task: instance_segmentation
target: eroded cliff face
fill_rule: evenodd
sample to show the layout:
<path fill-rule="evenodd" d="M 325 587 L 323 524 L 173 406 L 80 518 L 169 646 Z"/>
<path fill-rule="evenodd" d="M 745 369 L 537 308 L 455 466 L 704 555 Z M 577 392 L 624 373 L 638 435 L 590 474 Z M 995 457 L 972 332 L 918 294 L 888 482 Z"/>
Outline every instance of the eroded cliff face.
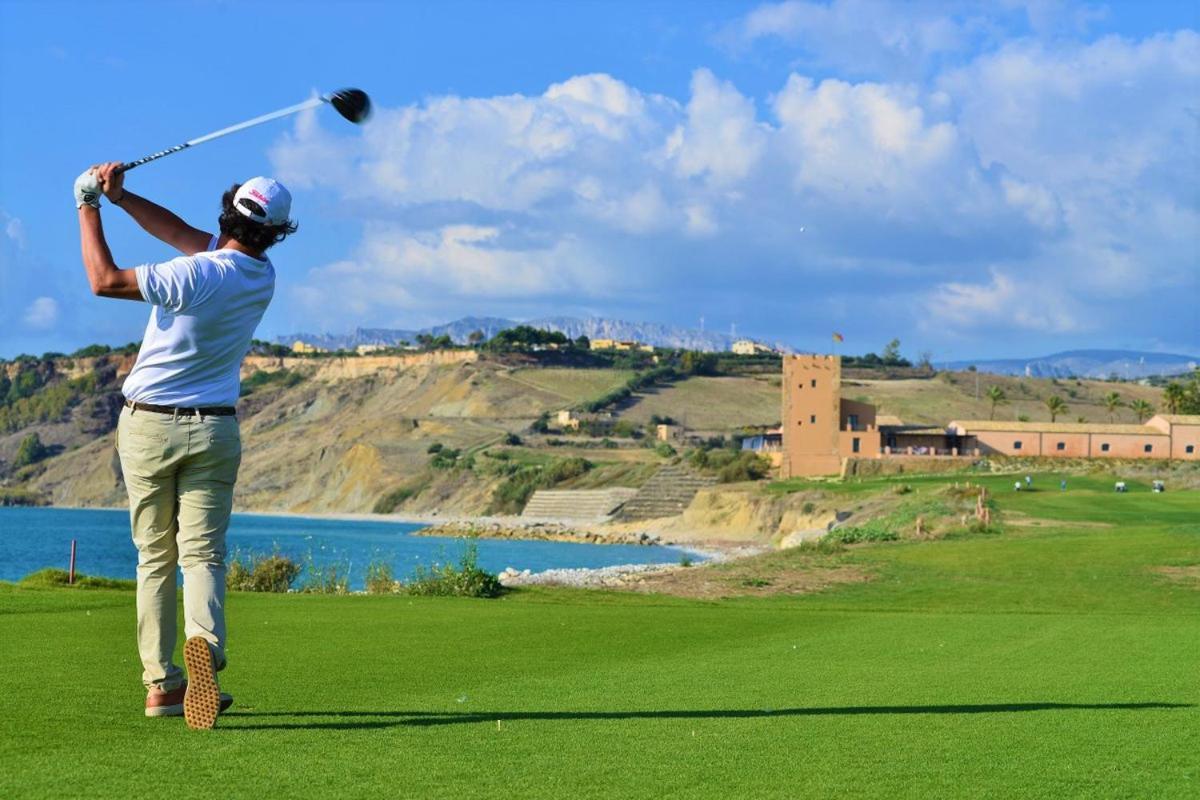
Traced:
<path fill-rule="evenodd" d="M 305 375 L 299 384 L 283 388 L 267 386 L 239 403 L 244 454 L 234 503 L 239 510 L 306 512 L 370 512 L 384 494 L 420 478 L 425 488 L 399 510 L 416 512 L 481 513 L 487 506 L 494 482 L 484 478 L 428 472 L 429 446 L 433 443 L 464 450 L 500 441 L 510 432 L 523 432 L 541 414 L 564 406 L 564 397 L 513 378 L 511 370 L 495 364 L 477 362 L 476 352 L 389 357 L 321 360 L 273 359 L 276 369 L 290 369 Z M 59 506 L 122 506 L 126 501 L 115 449 L 114 414 L 89 433 L 84 431 L 90 412 L 80 406 L 65 420 L 50 427 L 63 431 L 61 451 L 24 475 L 21 484 Z M 107 370 L 108 392 L 119 400 L 119 383 L 132 360 L 110 360 L 91 367 Z M 77 359 L 67 375 L 87 375 L 86 359 Z M 249 373 L 264 367 L 251 360 Z"/>
<path fill-rule="evenodd" d="M 729 485 L 702 489 L 681 516 L 663 521 L 654 527 L 655 532 L 672 541 L 719 541 L 764 544 L 775 546 L 791 546 L 807 538 L 815 538 L 823 534 L 837 519 L 846 517 L 847 512 L 832 499 L 824 497 L 818 492 L 783 494 L 765 493 L 759 486 Z"/>

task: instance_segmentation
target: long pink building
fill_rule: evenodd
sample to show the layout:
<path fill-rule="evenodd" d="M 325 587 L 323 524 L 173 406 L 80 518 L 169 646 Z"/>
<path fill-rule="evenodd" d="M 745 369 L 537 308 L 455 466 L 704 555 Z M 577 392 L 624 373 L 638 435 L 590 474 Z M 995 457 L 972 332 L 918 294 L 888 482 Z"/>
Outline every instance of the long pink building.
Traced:
<path fill-rule="evenodd" d="M 898 420 L 877 415 L 875 406 L 841 398 L 841 365 L 839 357 L 819 355 L 788 355 L 783 358 L 781 477 L 838 474 L 847 459 L 907 457 L 924 455 L 973 456 L 992 454 L 1045 457 L 1200 460 L 1200 415 L 1159 414 L 1142 424 L 1055 423 L 984 420 L 951 421 L 946 427 L 905 426 Z"/>
<path fill-rule="evenodd" d="M 1200 458 L 1200 415 L 1178 415 L 1164 414 L 1153 417 L 1144 424 L 1054 423 L 994 421 L 951 421 L 947 430 L 961 437 L 971 437 L 982 453 L 1079 458 L 1170 459 L 1190 460 Z"/>

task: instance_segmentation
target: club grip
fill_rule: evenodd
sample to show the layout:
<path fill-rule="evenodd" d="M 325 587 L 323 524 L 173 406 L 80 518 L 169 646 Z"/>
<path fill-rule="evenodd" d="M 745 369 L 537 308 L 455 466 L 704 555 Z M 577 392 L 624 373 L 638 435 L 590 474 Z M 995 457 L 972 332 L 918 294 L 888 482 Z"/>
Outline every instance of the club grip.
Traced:
<path fill-rule="evenodd" d="M 122 164 L 116 172 L 123 173 L 149 162 L 180 151 L 189 147 L 190 143 L 184 143 L 152 154 L 133 161 Z"/>

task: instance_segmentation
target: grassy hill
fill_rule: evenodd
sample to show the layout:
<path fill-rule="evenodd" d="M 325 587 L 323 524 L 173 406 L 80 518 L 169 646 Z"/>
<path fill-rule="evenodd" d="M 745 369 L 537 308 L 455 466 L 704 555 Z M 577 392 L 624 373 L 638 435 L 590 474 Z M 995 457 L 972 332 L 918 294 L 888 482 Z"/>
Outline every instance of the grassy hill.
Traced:
<path fill-rule="evenodd" d="M 1193 526 L 1200 509 L 1197 492 L 1154 495 L 1139 483 L 1125 496 L 1085 481 L 1070 489 L 994 494 L 1005 532 L 772 554 L 747 575 L 734 563 L 682 571 L 722 582 L 724 599 L 691 600 L 659 594 L 524 589 L 496 600 L 389 596 L 229 595 L 232 648 L 222 685 L 237 701 L 212 732 L 189 732 L 180 719 L 145 720 L 132 631 L 132 596 L 128 591 L 28 588 L 0 583 L 0 641 L 25 643 L 0 648 L 0 796 L 16 798 L 81 793 L 102 798 L 143 794 L 147 774 L 182 798 L 370 795 L 671 798 L 919 797 L 1193 797 L 1199 776 L 1200 686 L 1195 679 L 1200 640 L 1200 545 Z M 812 591 L 833 570 L 852 570 L 863 578 Z M 887 490 L 888 480 L 829 489 L 865 495 Z M 932 478 L 913 484 L 917 496 L 950 480 Z M 1034 488 L 1056 485 L 1050 475 L 1035 475 Z M 751 597 L 774 584 L 795 590 Z"/>
<path fill-rule="evenodd" d="M 985 394 L 990 386 L 997 386 L 1004 390 L 1010 403 L 996 407 L 995 419 L 1014 419 L 1023 414 L 1035 421 L 1050 419 L 1044 400 L 1053 395 L 1061 397 L 1070 409 L 1059 417 L 1059 421 L 1075 421 L 1080 417 L 1089 422 L 1109 422 L 1109 414 L 1101 399 L 1114 391 L 1121 397 L 1126 407 L 1117 409 L 1114 422 L 1137 422 L 1128 406 L 1131 401 L 1141 398 L 1157 408 L 1162 405 L 1162 390 L 1158 387 L 1084 379 L 1040 379 L 965 372 L 941 372 L 929 380 L 843 380 L 843 397 L 877 404 L 879 413 L 898 416 L 907 423 L 943 424 L 953 419 L 989 419 L 992 407 Z"/>

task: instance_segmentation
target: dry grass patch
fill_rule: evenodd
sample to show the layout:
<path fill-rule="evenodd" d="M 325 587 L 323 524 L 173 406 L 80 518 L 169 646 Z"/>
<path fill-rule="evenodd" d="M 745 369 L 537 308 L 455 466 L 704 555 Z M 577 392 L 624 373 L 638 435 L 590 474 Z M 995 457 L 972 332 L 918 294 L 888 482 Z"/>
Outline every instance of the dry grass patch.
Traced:
<path fill-rule="evenodd" d="M 1200 565 L 1192 565 L 1188 566 L 1163 566 L 1152 568 L 1152 571 L 1171 583 L 1181 585 L 1200 590 Z"/>
<path fill-rule="evenodd" d="M 1062 528 L 1066 523 L 1057 519 L 1035 518 L 1024 512 L 1006 510 L 1004 517 L 1005 525 L 1016 527 L 1041 528 Z M 1087 521 L 1073 520 L 1068 525 L 1072 528 L 1097 529 L 1108 529 L 1116 527 L 1115 523 L 1099 521 Z"/>
<path fill-rule="evenodd" d="M 860 566 L 843 563 L 838 556 L 812 552 L 798 548 L 714 564 L 683 568 L 663 573 L 650 575 L 628 584 L 630 590 L 646 593 L 660 593 L 695 599 L 716 599 L 734 597 L 813 594 L 839 585 L 866 582 L 874 579 L 874 574 Z"/>

